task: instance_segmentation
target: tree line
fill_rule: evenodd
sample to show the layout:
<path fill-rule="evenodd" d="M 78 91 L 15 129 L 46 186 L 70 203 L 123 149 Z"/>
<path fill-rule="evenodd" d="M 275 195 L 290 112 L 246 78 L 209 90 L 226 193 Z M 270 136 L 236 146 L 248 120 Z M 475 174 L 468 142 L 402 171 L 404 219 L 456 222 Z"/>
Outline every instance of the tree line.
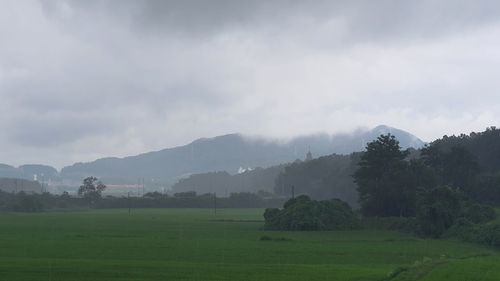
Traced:
<path fill-rule="evenodd" d="M 429 144 L 420 150 L 402 150 L 398 141 L 392 134 L 382 135 L 366 145 L 366 150 L 360 154 L 352 176 L 359 196 L 359 216 L 351 216 L 352 212 L 341 203 L 331 204 L 328 200 L 318 201 L 305 197 L 288 201 L 282 209 L 269 209 L 265 211 L 266 227 L 270 229 L 299 230 L 303 228 L 312 229 L 344 229 L 357 225 L 360 218 L 362 225 L 378 224 L 393 229 L 408 231 L 424 237 L 432 237 L 453 236 L 490 245 L 500 246 L 500 225 L 494 221 L 497 215 L 494 206 L 500 206 L 500 156 L 500 131 L 495 128 L 489 128 L 486 132 L 467 136 L 445 137 Z M 332 216 L 329 221 L 342 222 L 343 227 L 328 227 L 325 223 L 325 212 Z M 336 207 L 328 211 L 323 207 L 329 204 Z"/>
<path fill-rule="evenodd" d="M 285 200 L 280 198 L 270 198 L 268 193 L 258 193 L 240 192 L 232 193 L 227 197 L 216 197 L 216 193 L 210 193 L 198 194 L 194 191 L 173 193 L 173 196 L 158 192 L 150 192 L 145 194 L 141 197 L 123 197 L 103 196 L 102 192 L 106 189 L 106 185 L 104 184 L 95 177 L 89 177 L 84 179 L 82 184 L 79 188 L 77 197 L 71 196 L 66 192 L 60 195 L 47 193 L 37 194 L 35 193 L 31 194 L 23 192 L 13 193 L 0 191 L 0 211 L 33 212 L 39 212 L 47 210 L 68 209 L 101 208 L 261 208 L 281 206 Z"/>

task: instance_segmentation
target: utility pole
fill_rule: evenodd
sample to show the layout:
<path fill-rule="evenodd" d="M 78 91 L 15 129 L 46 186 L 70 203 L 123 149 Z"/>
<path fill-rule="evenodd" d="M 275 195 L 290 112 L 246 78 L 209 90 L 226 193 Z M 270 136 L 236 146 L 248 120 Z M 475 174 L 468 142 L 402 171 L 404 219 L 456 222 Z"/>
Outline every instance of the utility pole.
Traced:
<path fill-rule="evenodd" d="M 130 198 L 130 192 L 127 193 L 127 199 L 128 211 L 129 217 L 131 213 Z"/>
<path fill-rule="evenodd" d="M 294 198 L 295 190 L 295 186 L 293 185 L 291 186 L 292 194 L 292 200 Z"/>
<path fill-rule="evenodd" d="M 138 178 L 137 183 L 137 194 L 138 198 L 140 195 L 140 186 L 141 182 L 140 178 Z"/>
<path fill-rule="evenodd" d="M 214 192 L 214 213 L 216 216 L 217 212 L 217 201 L 216 192 Z"/>

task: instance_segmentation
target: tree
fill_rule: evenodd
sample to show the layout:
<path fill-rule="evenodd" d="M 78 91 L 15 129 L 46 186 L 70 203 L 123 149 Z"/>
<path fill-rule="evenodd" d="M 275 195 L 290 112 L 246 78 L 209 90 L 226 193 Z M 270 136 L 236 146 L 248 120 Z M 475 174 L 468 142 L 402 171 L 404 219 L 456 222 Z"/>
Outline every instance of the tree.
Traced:
<path fill-rule="evenodd" d="M 83 180 L 83 184 L 79 187 L 78 194 L 78 195 L 82 196 L 89 201 L 90 204 L 94 204 L 97 200 L 101 199 L 101 195 L 102 191 L 107 187 L 104 184 L 95 177 L 91 176 L 92 177 L 88 177 Z"/>
<path fill-rule="evenodd" d="M 418 193 L 417 214 L 417 221 L 420 227 L 420 233 L 424 236 L 436 238 L 440 237 L 445 231 L 453 225 L 456 219 L 461 214 L 461 203 L 459 194 L 448 187 L 443 186 L 440 186 L 428 189 L 420 189 Z"/>
<path fill-rule="evenodd" d="M 477 180 L 480 170 L 479 164 L 476 161 L 476 157 L 468 150 L 464 146 L 455 145 L 449 148 L 446 152 L 439 148 L 437 143 L 433 144 L 422 149 L 422 157 L 425 163 L 434 169 L 441 179 L 441 183 L 457 190 L 460 190 L 470 195 L 474 192 L 473 188 Z"/>
<path fill-rule="evenodd" d="M 415 184 L 408 180 L 413 169 L 405 159 L 408 155 L 408 151 L 402 151 L 398 141 L 392 134 L 380 135 L 377 139 L 367 144 L 366 149 L 358 165 L 359 167 L 354 176 L 355 182 L 357 183 L 360 196 L 361 209 L 365 215 L 386 216 L 407 216 L 412 215 L 414 211 L 415 191 Z"/>

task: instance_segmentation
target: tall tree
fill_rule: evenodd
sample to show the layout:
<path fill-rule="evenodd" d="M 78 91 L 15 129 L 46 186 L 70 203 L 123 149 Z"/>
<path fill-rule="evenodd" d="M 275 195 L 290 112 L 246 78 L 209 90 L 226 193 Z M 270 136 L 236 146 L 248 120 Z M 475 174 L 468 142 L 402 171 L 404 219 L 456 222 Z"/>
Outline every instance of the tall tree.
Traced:
<path fill-rule="evenodd" d="M 358 186 L 358 190 L 360 195 L 360 202 L 362 210 L 365 215 L 396 216 L 408 216 L 414 214 L 415 188 L 414 184 L 409 181 L 411 172 L 411 168 L 409 164 L 405 159 L 408 155 L 408 151 L 402 151 L 398 141 L 392 134 L 380 135 L 377 139 L 367 144 L 366 148 L 366 152 L 362 155 L 358 170 L 354 173 L 354 179 Z"/>
<path fill-rule="evenodd" d="M 102 192 L 106 187 L 104 184 L 95 177 L 91 176 L 92 177 L 88 177 L 83 180 L 83 184 L 79 187 L 78 193 L 81 197 L 82 196 L 88 200 L 90 204 L 94 204 L 95 202 L 101 198 L 101 194 Z"/>
<path fill-rule="evenodd" d="M 440 149 L 437 143 L 434 143 L 422 149 L 422 157 L 425 163 L 434 169 L 439 176 L 442 184 L 469 194 L 473 192 L 473 188 L 477 180 L 480 170 L 479 164 L 477 163 L 476 158 L 469 150 L 462 146 L 457 145 L 453 146 L 447 150 Z"/>

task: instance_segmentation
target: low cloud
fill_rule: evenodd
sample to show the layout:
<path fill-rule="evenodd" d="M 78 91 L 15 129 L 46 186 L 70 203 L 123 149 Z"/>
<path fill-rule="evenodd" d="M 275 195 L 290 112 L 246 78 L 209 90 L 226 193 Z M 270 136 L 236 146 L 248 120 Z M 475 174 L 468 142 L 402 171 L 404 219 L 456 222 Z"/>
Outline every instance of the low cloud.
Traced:
<path fill-rule="evenodd" d="M 3 1 L 0 5 L 0 107 L 1 112 L 0 161 L 13 164 L 44 163 L 60 166 L 103 156 L 123 156 L 183 144 L 197 138 L 233 132 L 282 138 L 295 135 L 325 131 L 330 133 L 350 131 L 360 126 L 391 125 L 407 130 L 428 141 L 443 135 L 483 129 L 500 121 L 495 115 L 500 105 L 496 69 L 500 61 L 500 4 L 496 1 L 375 1 L 121 1 L 46 1 Z"/>

